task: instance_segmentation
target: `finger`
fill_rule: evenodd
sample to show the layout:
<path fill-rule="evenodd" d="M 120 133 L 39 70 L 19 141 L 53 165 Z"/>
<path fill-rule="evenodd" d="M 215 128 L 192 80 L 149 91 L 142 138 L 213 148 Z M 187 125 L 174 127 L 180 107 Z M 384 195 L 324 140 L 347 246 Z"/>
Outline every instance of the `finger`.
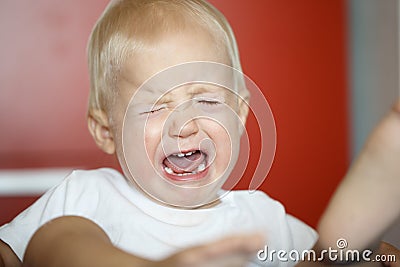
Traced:
<path fill-rule="evenodd" d="M 400 267 L 400 250 L 398 249 L 394 246 L 390 244 L 385 242 L 381 242 L 379 250 L 379 254 L 381 255 L 385 255 L 386 257 L 384 258 L 389 259 L 389 255 L 391 258 L 389 262 L 389 260 L 383 263 L 384 266 L 396 267 Z"/>
<path fill-rule="evenodd" d="M 393 110 L 399 113 L 400 113 L 400 98 L 395 105 L 394 104 Z"/>

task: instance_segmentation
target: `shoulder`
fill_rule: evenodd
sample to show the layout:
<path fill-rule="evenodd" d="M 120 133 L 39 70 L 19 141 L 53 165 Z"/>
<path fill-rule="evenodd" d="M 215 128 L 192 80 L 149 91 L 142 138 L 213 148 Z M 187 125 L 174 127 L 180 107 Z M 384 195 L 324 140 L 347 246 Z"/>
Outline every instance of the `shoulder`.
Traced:
<path fill-rule="evenodd" d="M 230 197 L 235 204 L 249 216 L 253 217 L 259 222 L 263 224 L 263 228 L 267 230 L 270 241 L 274 240 L 274 243 L 280 243 L 279 246 L 303 250 L 310 249 L 317 240 L 318 236 L 315 230 L 302 221 L 287 213 L 283 204 L 267 195 L 267 194 L 261 191 L 244 191 L 235 191 L 229 192 L 233 195 Z"/>
<path fill-rule="evenodd" d="M 0 239 L 9 244 L 21 259 L 28 241 L 36 230 L 41 226 L 51 220 L 61 216 L 70 215 L 81 216 L 96 222 L 96 215 L 104 205 L 104 201 L 108 204 L 113 195 L 112 190 L 118 191 L 112 188 L 119 187 L 121 183 L 125 188 L 127 183 L 125 179 L 118 171 L 110 169 L 105 168 L 93 170 L 76 170 L 63 179 L 63 181 L 48 191 L 42 196 L 32 205 L 20 214 L 11 222 L 0 227 Z"/>
<path fill-rule="evenodd" d="M 47 192 L 52 195 L 57 194 L 64 194 L 68 196 L 74 197 L 81 192 L 84 192 L 89 195 L 93 196 L 97 194 L 104 193 L 107 191 L 111 191 L 117 187 L 123 186 L 127 186 L 127 182 L 123 175 L 117 171 L 113 169 L 107 168 L 100 168 L 102 169 L 86 170 L 75 170 L 70 173 L 63 181 Z"/>
<path fill-rule="evenodd" d="M 307 250 L 314 246 L 318 238 L 318 235 L 316 231 L 311 227 L 302 221 L 295 217 L 290 215 L 287 215 L 287 219 L 289 227 L 291 234 L 293 237 L 293 245 L 294 247 L 299 249 L 300 250 Z"/>
<path fill-rule="evenodd" d="M 85 170 L 74 170 L 63 180 L 61 184 L 84 184 L 88 183 L 101 184 L 111 184 L 120 182 L 125 181 L 125 179 L 122 174 L 115 170 L 110 168 L 99 168 L 101 169 Z"/>
<path fill-rule="evenodd" d="M 104 196 L 112 195 L 111 191 L 120 184 L 127 184 L 126 179 L 117 171 L 112 169 L 105 168 L 93 170 L 75 170 L 63 179 L 60 183 L 49 190 L 43 195 L 33 204 L 15 218 L 11 224 L 41 225 L 54 218 L 66 215 L 85 215 L 90 213 L 94 208 L 98 208 L 101 201 L 103 201 Z"/>
<path fill-rule="evenodd" d="M 228 199 L 233 202 L 239 207 L 251 210 L 256 210 L 260 211 L 260 207 L 265 212 L 269 212 L 285 214 L 285 209 L 283 205 L 278 201 L 272 198 L 262 191 L 235 190 L 228 193 L 232 195 Z"/>
<path fill-rule="evenodd" d="M 68 215 L 70 212 L 74 214 L 79 211 L 87 213 L 91 211 L 97 210 L 102 207 L 101 203 L 109 201 L 121 195 L 121 188 L 129 188 L 128 182 L 121 173 L 113 169 L 107 168 L 100 168 L 102 169 L 86 170 L 75 170 L 69 175 L 58 185 L 46 193 L 49 201 L 50 205 L 63 206 L 63 215 Z"/>

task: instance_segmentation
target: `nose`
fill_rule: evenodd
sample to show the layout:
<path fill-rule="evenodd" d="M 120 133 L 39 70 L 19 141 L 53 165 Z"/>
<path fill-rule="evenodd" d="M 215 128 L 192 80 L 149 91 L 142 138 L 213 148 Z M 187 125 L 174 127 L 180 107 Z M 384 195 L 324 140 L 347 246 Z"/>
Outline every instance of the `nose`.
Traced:
<path fill-rule="evenodd" d="M 168 119 L 171 123 L 168 123 L 169 127 L 169 133 L 170 137 L 177 138 L 187 138 L 193 135 L 195 135 L 199 132 L 199 128 L 197 120 L 193 113 L 189 110 L 190 108 L 189 109 L 177 110 L 173 111 L 170 115 Z"/>

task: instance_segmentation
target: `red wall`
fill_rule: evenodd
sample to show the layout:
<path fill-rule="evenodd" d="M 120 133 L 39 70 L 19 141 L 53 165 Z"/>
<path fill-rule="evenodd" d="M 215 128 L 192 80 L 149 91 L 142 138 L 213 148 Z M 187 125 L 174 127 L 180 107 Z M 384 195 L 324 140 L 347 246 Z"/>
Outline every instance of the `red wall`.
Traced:
<path fill-rule="evenodd" d="M 267 179 L 260 188 L 284 203 L 288 211 L 314 226 L 325 207 L 335 187 L 344 174 L 348 165 L 347 86 L 346 52 L 346 8 L 345 1 L 328 1 L 310 0 L 292 1 L 288 0 L 246 1 L 233 1 L 213 0 L 212 2 L 223 12 L 231 23 L 238 40 L 244 72 L 252 78 L 263 91 L 273 111 L 277 128 L 277 148 L 275 161 Z M 248 182 L 256 162 L 251 160 L 249 169 L 238 188 L 247 188 Z M 250 121 L 247 128 L 251 128 L 255 121 Z M 257 148 L 257 142 L 253 142 L 253 148 Z"/>
<path fill-rule="evenodd" d="M 269 102 L 275 117 L 278 141 L 275 161 L 268 177 L 261 189 L 283 202 L 289 211 L 312 225 L 316 223 L 336 185 L 344 173 L 348 164 L 346 58 L 346 37 L 345 4 L 343 0 L 330 1 L 310 0 L 293 1 L 285 0 L 232 1 L 224 0 L 211 0 L 213 4 L 223 12 L 231 23 L 238 40 L 244 71 L 259 85 Z M 91 28 L 107 1 L 92 0 L 81 1 L 19 0 L 0 3 L 0 30 L 2 37 L 0 56 L 0 168 L 15 168 L 61 166 L 80 166 L 88 168 L 103 166 L 115 166 L 115 160 L 98 151 L 87 132 L 85 116 L 88 87 L 85 53 L 86 42 Z M 0 198 L 0 223 L 7 221 L 34 199 L 12 199 Z M 256 137 L 251 143 L 253 151 L 249 167 L 237 188 L 246 188 L 257 160 L 255 153 L 260 143 Z M 250 119 L 248 128 L 253 129 L 255 121 Z"/>

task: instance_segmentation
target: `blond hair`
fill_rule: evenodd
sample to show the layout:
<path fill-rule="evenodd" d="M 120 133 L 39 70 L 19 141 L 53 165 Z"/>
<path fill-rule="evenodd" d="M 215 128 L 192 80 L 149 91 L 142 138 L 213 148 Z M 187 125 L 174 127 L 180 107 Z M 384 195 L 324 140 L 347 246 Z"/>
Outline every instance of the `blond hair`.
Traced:
<path fill-rule="evenodd" d="M 109 112 L 117 89 L 117 82 L 119 73 L 126 59 L 134 53 L 147 45 L 146 41 L 151 40 L 156 35 L 162 32 L 175 31 L 185 27 L 188 21 L 208 30 L 217 41 L 216 45 L 221 46 L 228 53 L 233 68 L 241 71 L 241 67 L 237 45 L 233 32 L 226 18 L 214 7 L 204 0 L 118 0 L 110 3 L 97 22 L 90 36 L 88 47 L 88 61 L 90 80 L 89 111 L 98 109 Z"/>

